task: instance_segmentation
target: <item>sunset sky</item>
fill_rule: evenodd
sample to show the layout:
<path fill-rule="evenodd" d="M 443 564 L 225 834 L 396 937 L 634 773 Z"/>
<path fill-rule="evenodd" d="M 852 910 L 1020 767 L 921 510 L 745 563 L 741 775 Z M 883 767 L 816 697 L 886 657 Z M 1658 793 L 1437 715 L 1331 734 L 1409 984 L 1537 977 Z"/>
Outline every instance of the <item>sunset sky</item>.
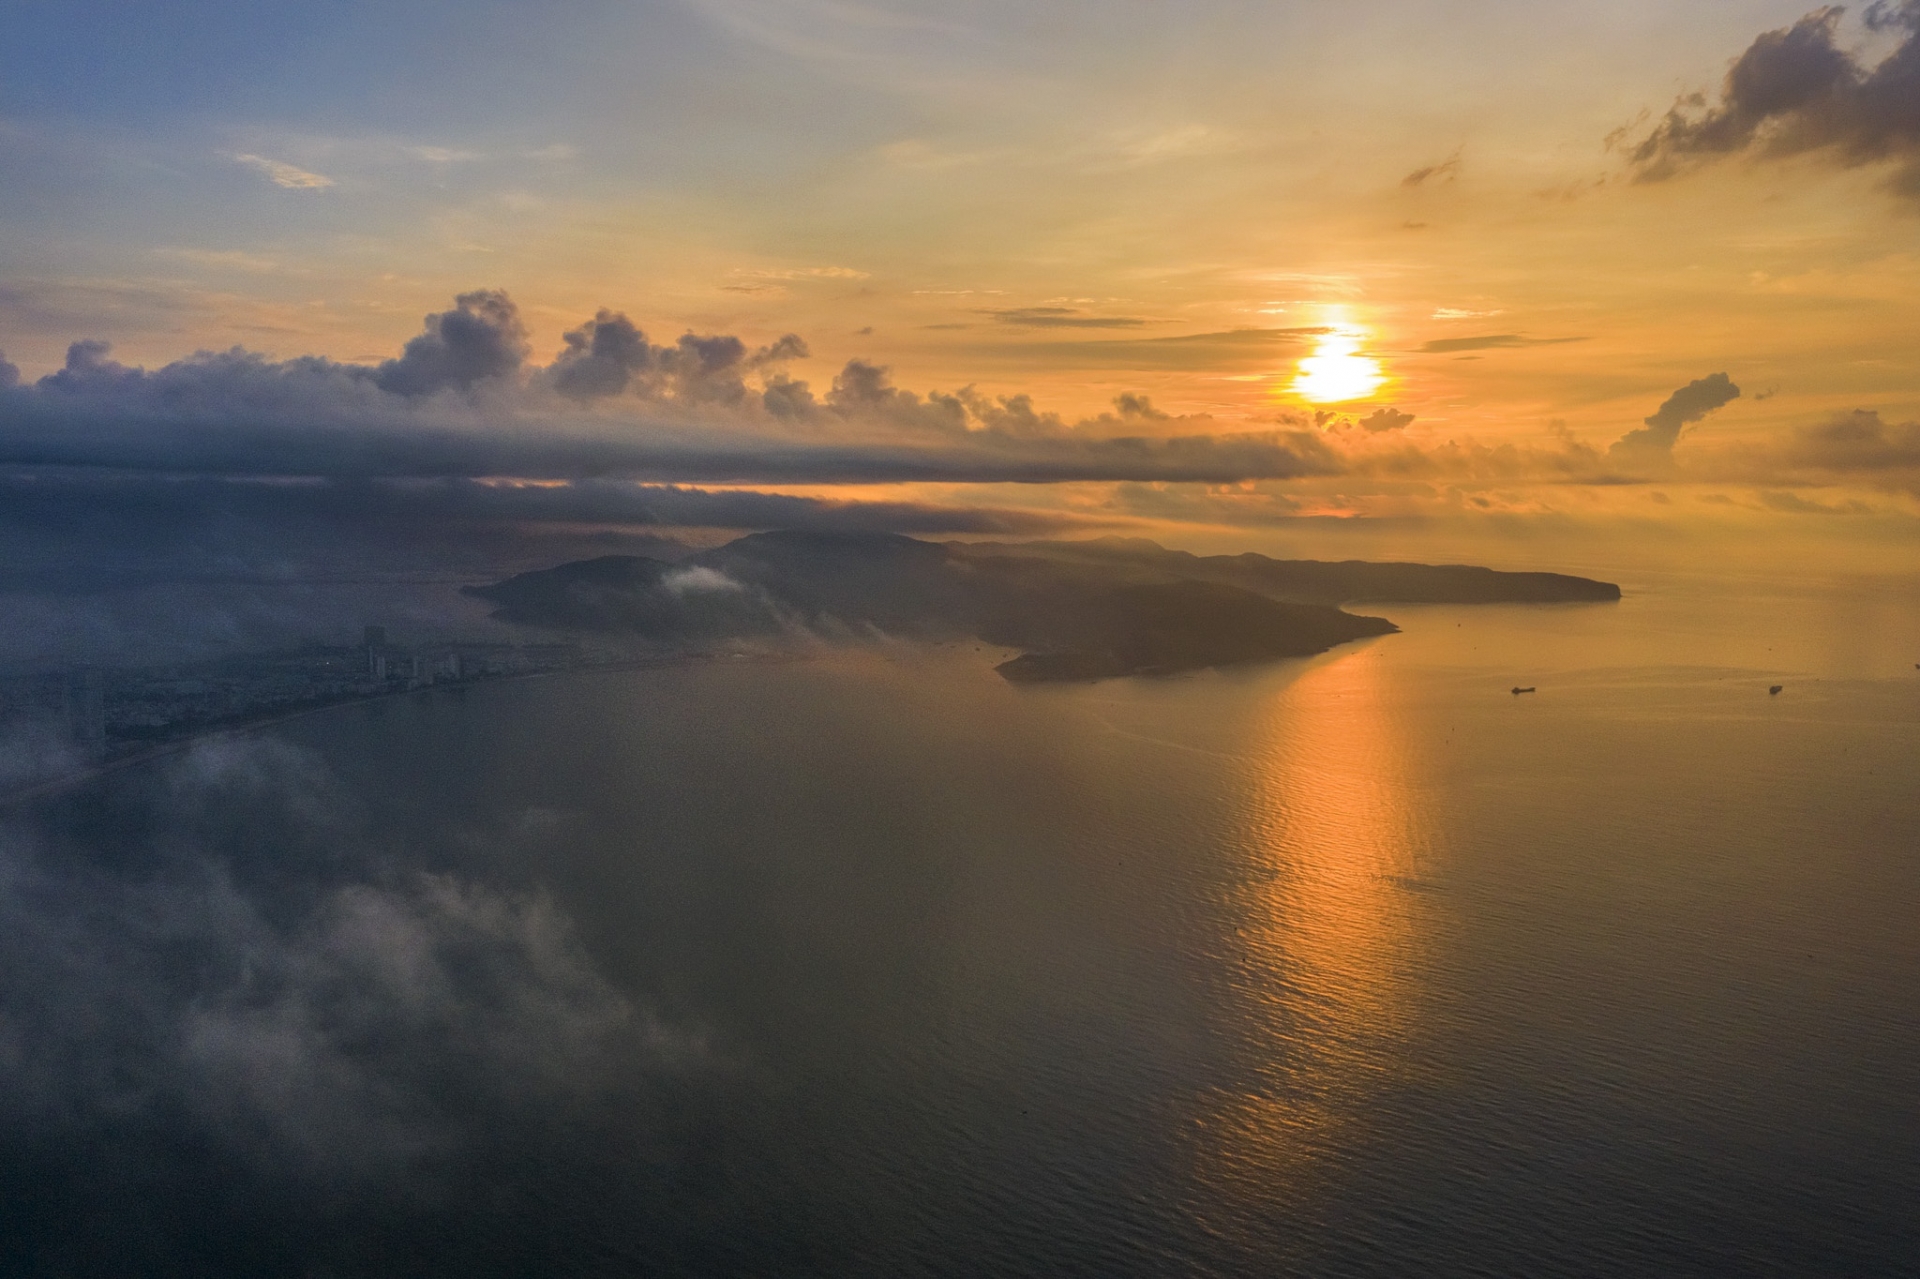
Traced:
<path fill-rule="evenodd" d="M 687 485 L 946 509 L 1030 512 L 1033 531 L 1274 530 L 1303 515 L 1437 517 L 1496 513 L 1747 519 L 1791 530 L 1849 519 L 1883 543 L 1911 541 L 1920 471 L 1920 4 L 1813 12 L 1803 4 L 1026 3 L 869 0 L 651 0 L 523 6 L 415 2 L 313 5 L 38 3 L 15 7 L 0 53 L 0 350 L 18 371 L 0 397 L 0 463 L 222 478 L 529 481 L 598 495 L 567 518 L 607 518 L 607 485 Z"/>

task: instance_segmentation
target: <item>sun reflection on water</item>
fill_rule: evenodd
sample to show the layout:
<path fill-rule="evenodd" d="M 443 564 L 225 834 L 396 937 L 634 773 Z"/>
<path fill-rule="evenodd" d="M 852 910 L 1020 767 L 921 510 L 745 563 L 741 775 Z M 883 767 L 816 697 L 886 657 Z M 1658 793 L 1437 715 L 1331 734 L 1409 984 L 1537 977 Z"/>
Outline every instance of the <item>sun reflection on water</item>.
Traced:
<path fill-rule="evenodd" d="M 1234 977 L 1231 1036 L 1251 1060 L 1257 1086 L 1219 1097 L 1204 1126 L 1201 1179 L 1245 1208 L 1310 1190 L 1303 1176 L 1318 1157 L 1338 1149 L 1341 1129 L 1397 1067 L 1410 1013 L 1409 970 L 1416 940 L 1407 883 L 1413 883 L 1424 841 L 1402 728 L 1391 713 L 1381 662 L 1361 651 L 1314 668 L 1281 690 L 1269 707 L 1254 748 L 1259 770 L 1248 778 L 1244 873 L 1236 887 L 1238 928 L 1231 942 Z"/>

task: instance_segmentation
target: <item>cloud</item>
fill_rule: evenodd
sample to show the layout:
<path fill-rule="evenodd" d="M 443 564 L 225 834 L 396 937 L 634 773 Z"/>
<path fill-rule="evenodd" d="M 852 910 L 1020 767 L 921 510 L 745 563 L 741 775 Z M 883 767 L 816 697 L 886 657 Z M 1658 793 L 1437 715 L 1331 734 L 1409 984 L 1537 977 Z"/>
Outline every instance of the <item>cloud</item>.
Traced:
<path fill-rule="evenodd" d="M 710 567 L 697 565 L 692 567 L 668 572 L 661 578 L 660 585 L 670 593 L 681 596 L 708 594 L 738 594 L 746 589 L 741 583 Z"/>
<path fill-rule="evenodd" d="M 1920 471 L 1920 421 L 1888 425 L 1877 411 L 1856 410 L 1839 414 L 1823 422 L 1797 428 L 1782 451 L 1783 458 L 1789 465 L 1836 473 L 1865 474 Z"/>
<path fill-rule="evenodd" d="M 565 348 L 549 370 L 555 386 L 564 394 L 583 400 L 617 394 L 626 389 L 634 374 L 644 371 L 651 362 L 652 350 L 642 332 L 623 314 L 601 309 L 594 320 L 564 335 Z"/>
<path fill-rule="evenodd" d="M 1639 181 L 1667 180 L 1696 165 L 1739 153 L 1766 160 L 1817 152 L 1845 168 L 1882 164 L 1893 167 L 1888 186 L 1903 197 L 1920 200 L 1920 0 L 1882 1 L 1867 8 L 1866 23 L 1872 30 L 1902 33 L 1898 45 L 1876 65 L 1868 66 L 1835 42 L 1843 9 L 1831 6 L 1815 10 L 1790 26 L 1763 33 L 1734 61 L 1713 104 L 1698 94 L 1682 98 L 1628 154 Z"/>
<path fill-rule="evenodd" d="M 275 259 L 239 250 L 210 250 L 182 247 L 154 249 L 157 255 L 207 268 L 238 271 L 254 274 L 272 273 L 280 266 Z"/>
<path fill-rule="evenodd" d="M 1149 396 L 1135 393 L 1123 393 L 1113 398 L 1113 403 L 1115 410 L 1121 418 L 1154 421 L 1163 421 L 1170 420 L 1170 415 L 1155 408 Z"/>
<path fill-rule="evenodd" d="M 1376 433 L 1402 430 L 1415 420 L 1415 415 L 1401 411 L 1391 407 L 1383 406 L 1365 417 L 1358 419 L 1356 425 L 1366 431 Z"/>
<path fill-rule="evenodd" d="M 1645 419 L 1644 428 L 1628 433 L 1610 447 L 1609 455 L 1620 460 L 1650 460 L 1669 456 L 1683 426 L 1702 420 L 1710 413 L 1739 397 L 1740 390 L 1723 371 L 1695 380 L 1672 393 L 1656 412 Z"/>
<path fill-rule="evenodd" d="M 671 345 L 656 345 L 618 312 L 603 312 L 573 332 L 553 365 L 528 370 L 526 336 L 513 302 L 502 292 L 460 294 L 453 309 L 431 315 L 400 356 L 371 367 L 306 356 L 280 362 L 240 349 L 202 353 L 150 371 L 120 365 L 102 341 L 75 342 L 62 369 L 33 385 L 0 392 L 0 465 L 107 467 L 176 473 L 297 477 L 505 477 L 558 480 L 619 477 L 679 483 L 1055 482 L 1101 480 L 1221 482 L 1319 473 L 1332 462 L 1309 432 L 1216 432 L 1207 420 L 1101 418 L 1074 425 L 1035 411 L 1026 396 L 918 395 L 890 385 L 884 369 L 857 361 L 847 364 L 824 400 L 782 370 L 808 348 L 795 334 L 756 348 L 734 335 L 685 333 Z"/>
<path fill-rule="evenodd" d="M 1028 328 L 1114 329 L 1142 327 L 1149 321 L 1138 317 L 1090 315 L 1076 308 L 1049 306 L 1029 307 L 981 311 L 999 323 Z"/>
<path fill-rule="evenodd" d="M 1790 514 L 1825 515 L 1856 515 L 1872 513 L 1873 507 L 1856 499 L 1840 504 L 1827 504 L 1807 499 L 1787 491 L 1764 491 L 1759 494 L 1760 503 L 1769 510 Z"/>
<path fill-rule="evenodd" d="M 261 172 L 275 185 L 285 189 L 314 190 L 329 188 L 335 185 L 334 180 L 327 176 L 301 169 L 295 166 L 254 154 L 237 154 L 232 157 L 236 162 Z"/>
<path fill-rule="evenodd" d="M 113 793 L 114 833 L 10 813 L 0 825 L 0 1134 L 10 1153 L 13 1203 L 66 1195 L 83 1178 L 140 1220 L 109 1251 L 151 1257 L 157 1239 L 176 1234 L 177 1256 L 207 1257 L 190 1207 L 212 1177 L 222 1179 L 225 1219 L 238 1225 L 252 1209 L 282 1224 L 341 1211 L 341 1195 L 404 1207 L 421 1190 L 483 1185 L 517 1156 L 569 1157 L 583 1112 L 615 1125 L 667 1082 L 716 1066 L 701 1034 L 669 1026 L 603 974 L 561 903 L 548 892 L 498 883 L 496 866 L 544 853 L 567 828 L 527 813 L 482 819 L 439 847 L 418 829 L 375 825 L 321 757 L 273 736 L 206 742 Z M 29 1239 L 45 1257 L 69 1245 L 62 1214 L 26 1211 L 10 1220 L 9 1257 Z M 98 1168 L 143 1151 L 135 1188 L 98 1185 Z M 89 1234 L 96 1244 L 120 1230 L 109 1222 Z M 313 1252 L 313 1235 L 290 1250 Z"/>
<path fill-rule="evenodd" d="M 685 401 L 738 403 L 746 399 L 745 375 L 809 356 L 807 343 L 791 333 L 764 347 L 751 350 L 736 336 L 683 334 L 672 347 L 654 347 L 626 315 L 602 309 L 593 321 L 564 335 L 565 348 L 546 372 L 553 386 L 563 394 L 583 401 L 621 394 L 630 388 L 653 397 L 668 396 Z"/>
<path fill-rule="evenodd" d="M 467 150 L 428 145 L 417 145 L 406 148 L 412 155 L 431 164 L 444 165 L 476 161 L 484 158 L 480 153 Z"/>
<path fill-rule="evenodd" d="M 19 384 L 20 376 L 18 368 L 5 358 L 4 353 L 0 353 L 0 391 L 11 389 Z"/>
<path fill-rule="evenodd" d="M 826 279 L 853 280 L 870 278 L 870 272 L 842 266 L 818 266 L 816 267 L 744 269 L 733 272 L 738 276 L 766 280 L 793 281 L 812 279 Z"/>
<path fill-rule="evenodd" d="M 970 348 L 976 355 L 1043 363 L 1053 367 L 1098 367 L 1120 365 L 1135 369 L 1191 370 L 1241 367 L 1308 344 L 1312 338 L 1328 331 L 1321 325 L 1286 328 L 1254 328 L 1164 337 L 1097 340 L 1036 342 L 1025 345 L 981 344 Z"/>
<path fill-rule="evenodd" d="M 481 290 L 458 295 L 455 309 L 425 317 L 426 331 L 406 344 L 401 358 L 383 363 L 373 374 L 373 382 L 383 390 L 406 397 L 426 395 L 448 388 L 466 389 L 482 379 L 502 376 L 517 369 L 528 353 L 526 334 L 513 301 L 502 291 Z"/>
<path fill-rule="evenodd" d="M 1461 153 L 1457 151 L 1443 161 L 1417 169 L 1406 175 L 1401 182 L 1403 188 L 1418 188 L 1431 181 L 1440 180 L 1451 182 L 1457 179 L 1461 161 Z"/>
<path fill-rule="evenodd" d="M 1495 334 L 1467 337 L 1430 340 L 1417 349 L 1421 353 L 1440 353 L 1517 348 L 1573 343 L 1588 340 L 1584 337 L 1544 338 L 1531 338 L 1516 334 Z"/>

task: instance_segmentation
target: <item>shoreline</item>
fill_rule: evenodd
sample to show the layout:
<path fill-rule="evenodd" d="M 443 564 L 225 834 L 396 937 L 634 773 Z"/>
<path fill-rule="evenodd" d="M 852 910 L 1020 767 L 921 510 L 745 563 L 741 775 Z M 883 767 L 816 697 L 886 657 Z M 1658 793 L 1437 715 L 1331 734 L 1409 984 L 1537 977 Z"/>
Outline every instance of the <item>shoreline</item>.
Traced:
<path fill-rule="evenodd" d="M 0 812 L 78 788 L 112 774 L 176 754 L 203 743 L 228 738 L 238 738 L 321 713 L 426 693 L 460 690 L 548 677 L 596 672 L 653 669 L 711 661 L 736 655 L 705 652 L 669 655 L 539 671 L 526 671 L 344 698 L 237 723 L 209 727 L 78 771 L 47 779 L 0 794 Z"/>

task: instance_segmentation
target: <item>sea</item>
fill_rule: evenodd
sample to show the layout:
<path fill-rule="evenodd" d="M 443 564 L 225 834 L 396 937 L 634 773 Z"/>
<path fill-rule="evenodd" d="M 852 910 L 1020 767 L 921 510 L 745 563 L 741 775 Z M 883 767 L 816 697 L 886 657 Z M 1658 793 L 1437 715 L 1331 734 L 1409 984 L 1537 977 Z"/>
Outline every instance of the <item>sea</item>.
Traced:
<path fill-rule="evenodd" d="M 344 706 L 179 754 L 0 815 L 0 1265 L 5 1275 L 1676 1276 L 1920 1275 L 1920 585 L 1915 578 L 1643 571 L 1616 605 L 1372 607 L 1402 630 L 1307 659 L 1169 677 L 1015 687 L 994 674 L 995 650 L 889 644 L 510 681 Z"/>

